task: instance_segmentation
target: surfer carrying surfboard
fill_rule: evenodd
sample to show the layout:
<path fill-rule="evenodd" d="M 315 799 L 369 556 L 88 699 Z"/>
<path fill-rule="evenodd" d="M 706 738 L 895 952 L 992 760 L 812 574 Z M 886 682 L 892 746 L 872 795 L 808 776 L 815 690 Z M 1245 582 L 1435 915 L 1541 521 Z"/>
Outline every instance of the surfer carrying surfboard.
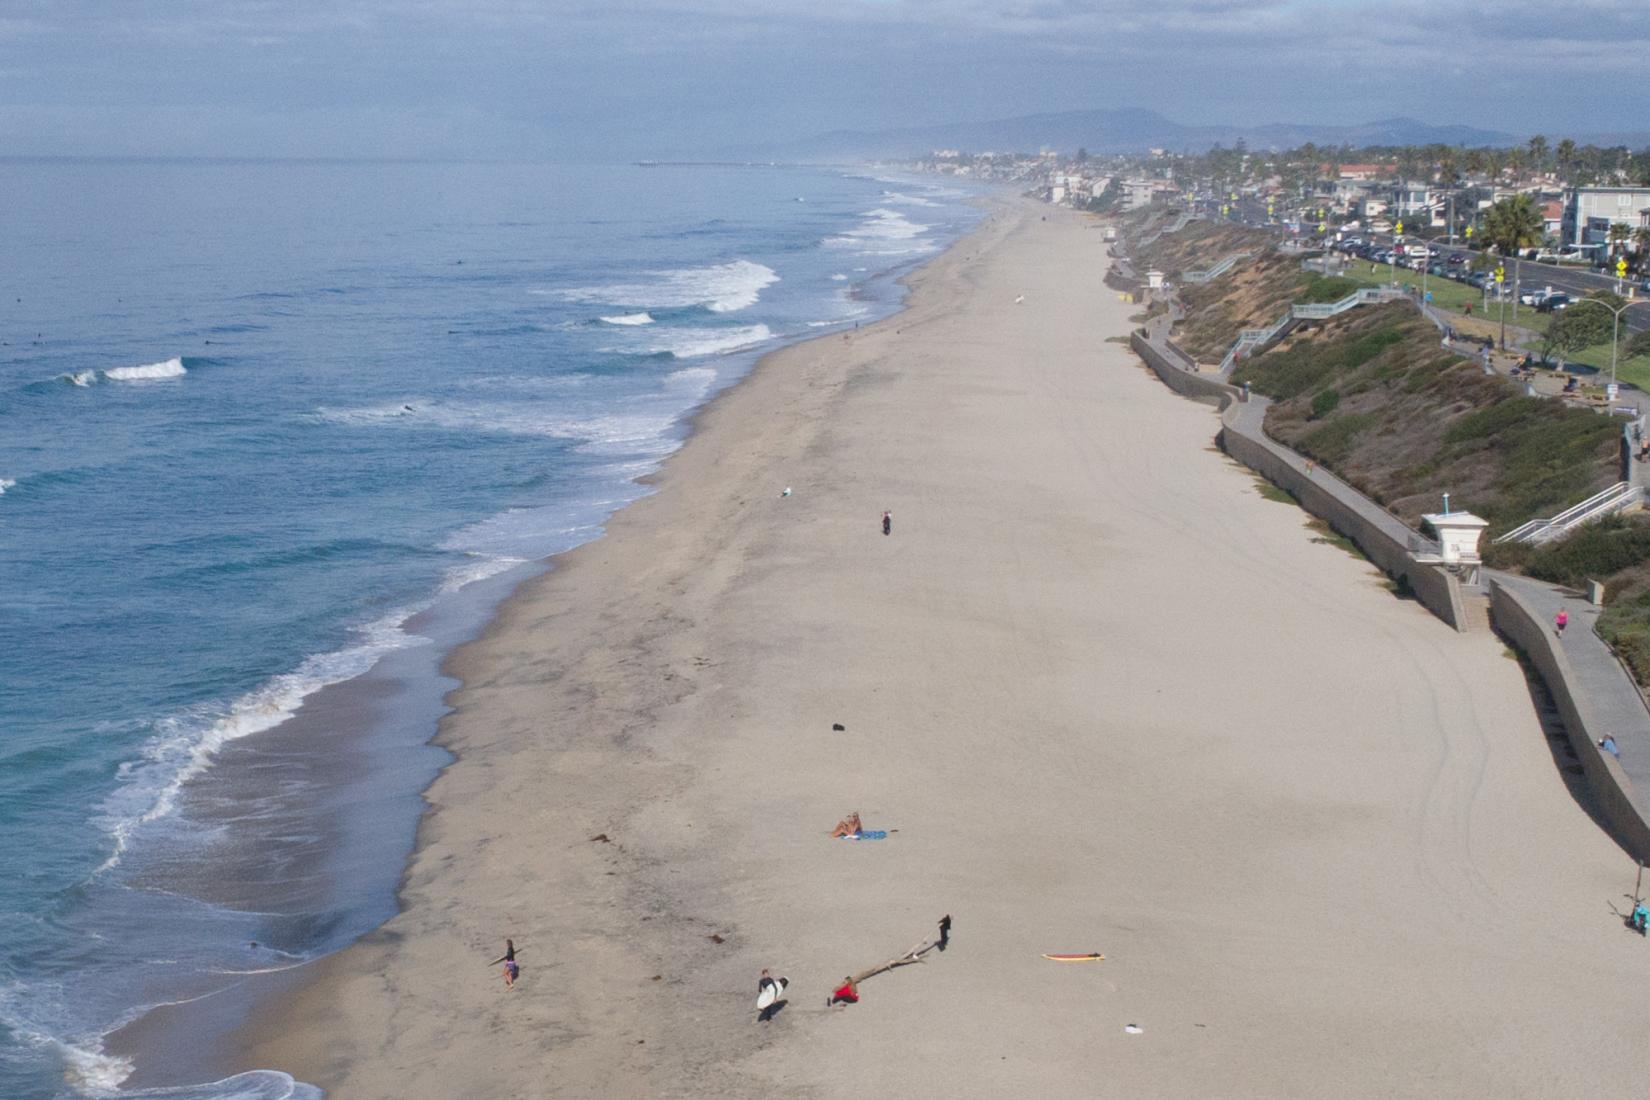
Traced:
<path fill-rule="evenodd" d="M 759 989 L 757 1003 L 759 1009 L 758 1022 L 768 1022 L 783 1001 L 788 980 L 784 978 L 774 979 L 766 967 L 761 972 L 758 985 Z"/>

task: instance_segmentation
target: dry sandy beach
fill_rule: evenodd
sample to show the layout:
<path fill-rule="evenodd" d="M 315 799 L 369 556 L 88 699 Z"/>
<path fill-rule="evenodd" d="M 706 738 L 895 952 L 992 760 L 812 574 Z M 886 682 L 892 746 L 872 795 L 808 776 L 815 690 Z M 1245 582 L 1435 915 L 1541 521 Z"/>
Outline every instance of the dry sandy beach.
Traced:
<path fill-rule="evenodd" d="M 1263 499 L 1250 476 L 1213 448 L 1214 413 L 1170 394 L 1117 342 L 1133 309 L 1102 285 L 1105 246 L 1077 215 L 1016 203 L 914 277 L 910 309 L 880 326 L 783 350 L 710 408 L 648 497 L 511 599 L 490 631 L 451 660 L 463 683 L 441 737 L 459 759 L 435 784 L 397 918 L 362 943 L 313 967 L 311 979 L 252 1024 L 245 1065 L 282 1068 L 344 1100 L 385 1097 L 901 1096 L 1348 1097 L 1605 1095 L 1643 1086 L 1650 1067 L 1650 948 L 1611 914 L 1633 885 L 1633 865 L 1568 794 L 1518 667 L 1489 634 L 1457 635 L 1385 589 L 1369 566 L 1314 538 L 1297 509 Z M 944 913 L 955 918 L 950 950 L 864 983 L 861 1004 L 825 1009 L 832 985 L 931 936 Z M 760 968 L 790 977 L 790 1004 L 769 1024 L 754 1021 Z M 832 841 L 831 825 L 856 808 L 885 841 Z M 521 951 L 522 978 L 510 992 L 490 965 L 509 935 Z M 1105 962 L 1060 965 L 1040 953 L 1093 951 Z"/>

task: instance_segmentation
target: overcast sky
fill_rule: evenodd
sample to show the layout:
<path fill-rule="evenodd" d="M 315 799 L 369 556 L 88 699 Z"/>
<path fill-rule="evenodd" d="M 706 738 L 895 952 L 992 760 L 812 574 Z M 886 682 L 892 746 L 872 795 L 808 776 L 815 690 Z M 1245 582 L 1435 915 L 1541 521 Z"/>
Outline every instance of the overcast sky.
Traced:
<path fill-rule="evenodd" d="M 1650 128 L 1644 75 L 1650 62 L 1650 2 L 1643 0 L 867 0 L 150 0 L 0 0 L 0 154 L 493 157 L 571 160 L 621 159 L 801 138 L 832 129 L 880 129 L 1093 107 L 1147 106 L 1185 124 L 1289 121 L 1349 125 L 1397 115 L 1520 133 L 1562 134 Z"/>

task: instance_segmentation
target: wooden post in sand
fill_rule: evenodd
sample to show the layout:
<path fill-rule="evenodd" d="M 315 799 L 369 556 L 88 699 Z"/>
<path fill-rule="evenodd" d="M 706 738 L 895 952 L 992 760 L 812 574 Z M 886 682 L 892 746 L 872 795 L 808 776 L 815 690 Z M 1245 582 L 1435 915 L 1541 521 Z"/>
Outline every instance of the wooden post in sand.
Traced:
<path fill-rule="evenodd" d="M 1642 877 L 1644 866 L 1643 861 L 1637 861 L 1637 874 L 1634 893 L 1633 895 L 1636 907 L 1641 899 L 1641 893 Z"/>

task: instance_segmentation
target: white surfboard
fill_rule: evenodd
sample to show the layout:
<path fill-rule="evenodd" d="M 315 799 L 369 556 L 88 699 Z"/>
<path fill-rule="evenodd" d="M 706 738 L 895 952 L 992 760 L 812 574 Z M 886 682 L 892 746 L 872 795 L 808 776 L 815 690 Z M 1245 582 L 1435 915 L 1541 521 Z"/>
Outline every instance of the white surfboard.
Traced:
<path fill-rule="evenodd" d="M 773 984 L 765 986 L 760 990 L 757 1000 L 757 1007 L 759 1011 L 770 1007 L 777 1001 L 783 998 L 788 984 L 788 979 L 783 977 L 773 980 Z"/>

